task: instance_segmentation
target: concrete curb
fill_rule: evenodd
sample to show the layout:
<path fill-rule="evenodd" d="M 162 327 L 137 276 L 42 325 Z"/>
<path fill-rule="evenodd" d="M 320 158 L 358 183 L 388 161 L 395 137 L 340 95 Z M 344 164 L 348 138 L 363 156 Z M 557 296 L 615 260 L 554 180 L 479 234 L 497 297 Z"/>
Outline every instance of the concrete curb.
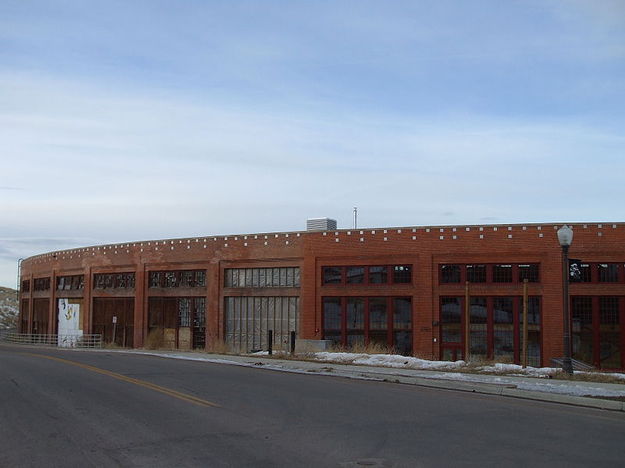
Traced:
<path fill-rule="evenodd" d="M 322 375 L 351 378 L 373 380 L 384 382 L 413 385 L 427 388 L 440 389 L 506 397 L 523 399 L 593 408 L 614 411 L 625 412 L 625 402 L 598 398 L 594 398 L 518 389 L 515 385 L 499 383 L 486 383 L 455 381 L 417 377 L 409 377 L 392 374 L 368 373 L 364 371 L 355 376 L 351 370 L 343 370 L 338 373 L 326 372 Z"/>
<path fill-rule="evenodd" d="M 429 379 L 417 377 L 408 378 L 399 376 L 390 375 L 386 378 L 380 379 L 378 374 L 377 378 L 372 379 L 418 386 L 422 387 L 474 393 L 547 402 L 578 406 L 592 408 L 625 412 L 625 402 L 597 398 L 593 398 L 553 393 L 524 390 L 516 388 L 516 386 L 510 384 L 462 382 L 454 381 L 447 381 L 443 379 Z"/>

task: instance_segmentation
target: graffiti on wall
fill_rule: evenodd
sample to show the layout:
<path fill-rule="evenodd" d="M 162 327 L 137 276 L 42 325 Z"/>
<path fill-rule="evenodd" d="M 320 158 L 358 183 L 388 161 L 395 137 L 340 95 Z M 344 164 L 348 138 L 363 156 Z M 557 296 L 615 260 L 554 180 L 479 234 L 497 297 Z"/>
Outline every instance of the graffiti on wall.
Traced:
<path fill-rule="evenodd" d="M 80 302 L 62 298 L 58 300 L 58 347 L 74 347 L 78 341 L 82 338 L 83 333 L 81 325 Z"/>

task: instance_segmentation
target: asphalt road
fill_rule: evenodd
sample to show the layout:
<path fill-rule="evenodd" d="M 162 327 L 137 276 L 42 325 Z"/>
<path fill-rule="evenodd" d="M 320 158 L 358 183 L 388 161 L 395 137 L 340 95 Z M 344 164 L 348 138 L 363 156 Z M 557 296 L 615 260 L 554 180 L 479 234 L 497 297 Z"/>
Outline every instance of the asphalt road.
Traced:
<path fill-rule="evenodd" d="M 130 466 L 276 467 L 377 466 L 487 466 L 612 467 L 625 465 L 625 414 L 547 403 L 395 384 L 279 372 L 226 365 L 114 353 L 45 350 L 1 345 L 0 350 L 0 467 L 39 466 L 87 467 Z"/>

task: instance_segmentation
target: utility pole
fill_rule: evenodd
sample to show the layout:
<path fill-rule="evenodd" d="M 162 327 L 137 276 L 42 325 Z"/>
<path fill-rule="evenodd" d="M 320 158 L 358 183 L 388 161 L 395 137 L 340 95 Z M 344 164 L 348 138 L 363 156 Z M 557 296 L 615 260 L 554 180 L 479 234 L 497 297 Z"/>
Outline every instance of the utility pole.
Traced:
<path fill-rule="evenodd" d="M 353 210 L 353 228 L 356 229 L 357 229 L 357 207 L 354 207 Z"/>

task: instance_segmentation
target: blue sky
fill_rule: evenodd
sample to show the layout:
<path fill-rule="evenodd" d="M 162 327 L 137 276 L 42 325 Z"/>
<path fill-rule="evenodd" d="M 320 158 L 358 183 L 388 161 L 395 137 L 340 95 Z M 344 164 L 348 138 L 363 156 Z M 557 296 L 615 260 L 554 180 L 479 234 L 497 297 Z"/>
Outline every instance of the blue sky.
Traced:
<path fill-rule="evenodd" d="M 430 1 L 110 1 L 105 2 L 4 0 L 0 5 L 0 138 L 3 143 L 0 188 L 0 285 L 14 286 L 17 258 L 62 248 L 141 239 L 303 229 L 306 217 L 337 217 L 340 227 L 350 227 L 352 206 L 358 206 L 361 226 L 578 221 L 625 221 L 625 0 Z"/>

